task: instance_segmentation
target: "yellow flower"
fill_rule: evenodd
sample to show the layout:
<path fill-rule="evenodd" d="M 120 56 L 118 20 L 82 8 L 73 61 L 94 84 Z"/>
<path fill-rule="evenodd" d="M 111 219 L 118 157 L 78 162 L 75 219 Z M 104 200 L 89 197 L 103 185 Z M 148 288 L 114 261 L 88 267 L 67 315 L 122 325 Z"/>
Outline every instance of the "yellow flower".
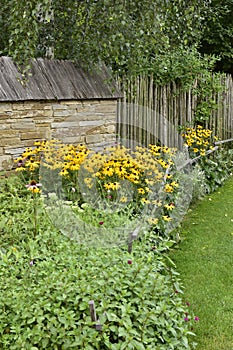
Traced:
<path fill-rule="evenodd" d="M 42 191 L 38 188 L 33 188 L 29 190 L 32 192 L 35 193 L 39 193 Z"/>
<path fill-rule="evenodd" d="M 165 192 L 170 193 L 174 192 L 173 191 L 173 187 L 171 185 L 167 184 L 165 186 Z"/>
<path fill-rule="evenodd" d="M 172 220 L 173 219 L 168 216 L 168 215 L 164 215 L 163 217 L 162 215 L 163 220 L 168 222 Z"/>
<path fill-rule="evenodd" d="M 116 166 L 115 171 L 116 175 L 120 177 L 120 178 L 124 178 L 124 177 L 127 173 L 125 168 L 121 166 L 117 167 Z"/>
<path fill-rule="evenodd" d="M 159 153 L 161 149 L 161 147 L 156 145 L 152 145 L 150 144 L 149 146 L 151 151 L 154 153 L 158 153 L 155 155 L 159 154 L 157 155 L 161 154 Z"/>
<path fill-rule="evenodd" d="M 91 178 L 86 178 L 85 177 L 84 182 L 88 187 L 88 188 L 92 188 L 93 187 L 93 183 Z"/>
<path fill-rule="evenodd" d="M 145 194 L 145 190 L 142 188 L 138 188 L 138 193 L 141 194 Z"/>
<path fill-rule="evenodd" d="M 39 193 L 41 192 L 39 187 L 43 186 L 39 183 L 35 183 L 37 182 L 34 180 L 33 180 L 27 185 L 26 186 L 28 189 L 29 190 L 34 193 Z"/>
<path fill-rule="evenodd" d="M 62 176 L 65 176 L 69 174 L 69 173 L 66 169 L 62 169 L 59 174 Z"/>
<path fill-rule="evenodd" d="M 165 169 L 168 168 L 168 165 L 164 160 L 160 159 L 158 161 L 161 166 Z"/>
<path fill-rule="evenodd" d="M 205 149 L 201 149 L 200 151 L 200 155 L 203 156 L 205 156 L 206 152 L 205 153 Z"/>
<path fill-rule="evenodd" d="M 139 180 L 139 176 L 133 175 L 135 174 L 129 174 L 131 175 L 127 175 L 125 178 L 129 180 L 131 182 L 135 184 L 136 184 L 140 181 L 137 180 Z"/>
<path fill-rule="evenodd" d="M 70 170 L 73 171 L 78 171 L 80 169 L 80 165 L 78 164 L 70 164 L 69 167 Z"/>
<path fill-rule="evenodd" d="M 127 200 L 127 197 L 124 196 L 120 198 L 120 202 L 124 203 L 127 202 L 128 198 Z"/>
<path fill-rule="evenodd" d="M 35 141 L 34 144 L 36 146 L 40 146 L 41 144 L 41 142 L 39 141 Z"/>
<path fill-rule="evenodd" d="M 154 181 L 154 180 L 145 179 L 146 184 L 150 185 L 148 186 L 153 186 L 155 182 Z"/>
<path fill-rule="evenodd" d="M 111 167 L 107 167 L 102 170 L 103 175 L 111 177 L 112 175 L 113 177 L 114 171 L 115 170 Z"/>
<path fill-rule="evenodd" d="M 174 180 L 171 184 L 172 187 L 179 187 L 179 184 L 175 181 Z"/>
<path fill-rule="evenodd" d="M 158 218 L 148 218 L 148 221 L 150 225 L 157 225 L 159 220 Z"/>
<path fill-rule="evenodd" d="M 21 167 L 16 168 L 15 171 L 17 172 L 25 170 L 25 168 L 21 166 Z"/>
<path fill-rule="evenodd" d="M 162 150 L 162 152 L 166 153 L 170 153 L 168 152 L 170 151 L 168 147 L 163 147 Z"/>
<path fill-rule="evenodd" d="M 153 200 L 152 203 L 153 204 L 159 207 L 161 207 L 162 206 L 162 202 L 158 200 Z"/>
<path fill-rule="evenodd" d="M 175 207 L 176 206 L 172 203 L 170 204 L 165 204 L 164 207 L 165 208 L 168 210 L 170 210 L 170 211 L 174 209 Z"/>
<path fill-rule="evenodd" d="M 114 183 L 112 182 L 108 182 L 110 183 L 105 183 L 104 186 L 105 189 L 108 190 L 117 190 L 121 187 L 120 186 L 119 182 L 114 182 Z"/>
<path fill-rule="evenodd" d="M 189 147 L 192 146 L 192 145 L 194 141 L 192 140 L 188 140 L 186 143 Z"/>
<path fill-rule="evenodd" d="M 144 198 L 142 198 L 141 201 L 143 204 L 150 204 L 150 201 L 148 199 Z"/>

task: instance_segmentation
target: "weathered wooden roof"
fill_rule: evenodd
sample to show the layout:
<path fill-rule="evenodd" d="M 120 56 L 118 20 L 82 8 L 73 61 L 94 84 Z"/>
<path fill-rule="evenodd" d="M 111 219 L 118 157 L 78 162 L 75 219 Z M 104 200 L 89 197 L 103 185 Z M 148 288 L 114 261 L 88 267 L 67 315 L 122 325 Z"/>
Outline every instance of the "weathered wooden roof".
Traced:
<path fill-rule="evenodd" d="M 84 99 L 112 99 L 122 97 L 112 80 L 109 72 L 106 67 L 102 67 L 101 71 L 89 73 L 78 67 L 72 61 L 54 60 L 43 59 L 39 58 L 34 60 L 33 59 L 29 78 L 25 87 L 20 81 L 20 74 L 16 66 L 10 57 L 0 57 L 0 101 L 14 101 L 37 100 L 61 100 Z"/>

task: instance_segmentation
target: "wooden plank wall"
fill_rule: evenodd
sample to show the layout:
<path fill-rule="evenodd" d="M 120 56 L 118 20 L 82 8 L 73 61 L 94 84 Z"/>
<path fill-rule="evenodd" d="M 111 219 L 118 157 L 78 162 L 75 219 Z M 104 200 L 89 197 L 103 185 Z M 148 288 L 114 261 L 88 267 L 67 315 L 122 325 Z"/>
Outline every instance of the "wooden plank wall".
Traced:
<path fill-rule="evenodd" d="M 138 76 L 136 78 L 119 83 L 119 86 L 124 93 L 124 99 L 118 103 L 117 124 L 117 132 L 121 139 L 130 147 L 139 144 L 146 146 L 151 143 L 155 143 L 159 140 L 161 143 L 170 147 L 181 147 L 182 142 L 178 130 L 180 126 L 192 123 L 197 102 L 197 96 L 192 94 L 191 90 L 185 92 L 175 83 L 171 83 L 163 87 L 155 85 L 153 81 L 153 76 Z M 213 134 L 219 136 L 222 140 L 228 139 L 233 137 L 233 81 L 231 75 L 221 76 L 221 83 L 223 86 L 223 91 L 212 95 L 219 108 L 212 110 L 209 120 L 204 126 L 213 130 Z"/>

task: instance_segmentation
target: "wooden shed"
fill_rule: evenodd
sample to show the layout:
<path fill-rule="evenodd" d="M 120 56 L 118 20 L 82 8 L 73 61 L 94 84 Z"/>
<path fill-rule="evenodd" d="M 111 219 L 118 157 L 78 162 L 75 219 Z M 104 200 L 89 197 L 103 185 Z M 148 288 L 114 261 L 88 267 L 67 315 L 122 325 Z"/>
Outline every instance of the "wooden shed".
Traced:
<path fill-rule="evenodd" d="M 66 143 L 84 143 L 90 146 L 97 145 L 115 140 L 115 134 L 117 102 L 122 96 L 117 89 L 108 71 L 104 66 L 96 72 L 87 72 L 70 61 L 39 59 L 33 60 L 30 73 L 26 85 L 22 84 L 20 74 L 11 58 L 7 57 L 0 57 L 0 170 L 11 166 L 13 159 L 23 152 L 25 148 L 33 145 L 36 140 L 53 139 L 58 139 Z"/>

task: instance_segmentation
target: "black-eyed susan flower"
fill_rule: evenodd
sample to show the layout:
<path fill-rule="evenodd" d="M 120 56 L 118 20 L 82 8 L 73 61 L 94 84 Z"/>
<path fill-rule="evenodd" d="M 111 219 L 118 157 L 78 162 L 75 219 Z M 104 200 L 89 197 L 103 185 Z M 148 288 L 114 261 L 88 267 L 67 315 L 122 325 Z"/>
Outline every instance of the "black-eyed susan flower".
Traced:
<path fill-rule="evenodd" d="M 162 218 L 164 221 L 168 222 L 172 220 L 172 218 L 167 215 L 163 215 Z"/>
<path fill-rule="evenodd" d="M 179 185 L 178 182 L 174 181 L 172 181 L 171 184 L 171 186 L 176 188 L 180 186 Z"/>
<path fill-rule="evenodd" d="M 59 173 L 59 175 L 63 176 L 67 176 L 69 173 L 67 169 L 63 168 Z"/>
<path fill-rule="evenodd" d="M 120 198 L 120 202 L 125 203 L 128 201 L 127 197 L 123 196 Z"/>
<path fill-rule="evenodd" d="M 172 211 L 175 207 L 176 206 L 172 203 L 168 204 L 166 204 L 165 203 L 164 208 L 170 211 Z"/>
<path fill-rule="evenodd" d="M 142 188 L 138 188 L 138 193 L 141 194 L 145 194 L 145 190 Z"/>
<path fill-rule="evenodd" d="M 172 193 L 174 190 L 172 185 L 168 184 L 166 184 L 165 187 L 165 192 L 168 193 Z"/>
<path fill-rule="evenodd" d="M 148 218 L 148 223 L 151 225 L 157 225 L 159 220 L 158 218 L 150 218 L 152 217 Z"/>
<path fill-rule="evenodd" d="M 87 188 L 92 188 L 93 186 L 93 179 L 89 177 L 87 177 L 84 179 L 84 183 L 89 187 Z"/>
<path fill-rule="evenodd" d="M 205 149 L 201 149 L 200 151 L 200 155 L 203 156 L 207 155 L 206 154 L 206 153 Z"/>
<path fill-rule="evenodd" d="M 152 200 L 152 204 L 158 206 L 156 207 L 161 207 L 162 206 L 162 202 L 159 200 Z"/>
<path fill-rule="evenodd" d="M 151 203 L 150 200 L 146 199 L 147 198 L 142 198 L 141 201 L 141 203 L 146 204 L 150 204 Z"/>
<path fill-rule="evenodd" d="M 43 186 L 39 183 L 38 183 L 34 180 L 33 180 L 28 184 L 26 186 L 28 189 L 29 190 L 34 193 L 39 193 L 41 192 L 40 187 Z"/>
<path fill-rule="evenodd" d="M 185 145 L 187 145 L 189 149 L 190 154 L 192 155 L 192 152 L 195 157 L 198 155 L 205 156 L 207 148 L 210 148 L 213 143 L 215 139 L 216 138 L 212 136 L 212 131 L 208 129 L 204 129 L 202 126 L 198 125 L 194 128 L 186 128 L 184 132 L 182 133 L 182 137 L 185 138 Z"/>
<path fill-rule="evenodd" d="M 110 183 L 105 183 L 104 186 L 105 189 L 108 190 L 117 190 L 121 187 L 120 186 L 119 182 L 108 182 Z"/>

